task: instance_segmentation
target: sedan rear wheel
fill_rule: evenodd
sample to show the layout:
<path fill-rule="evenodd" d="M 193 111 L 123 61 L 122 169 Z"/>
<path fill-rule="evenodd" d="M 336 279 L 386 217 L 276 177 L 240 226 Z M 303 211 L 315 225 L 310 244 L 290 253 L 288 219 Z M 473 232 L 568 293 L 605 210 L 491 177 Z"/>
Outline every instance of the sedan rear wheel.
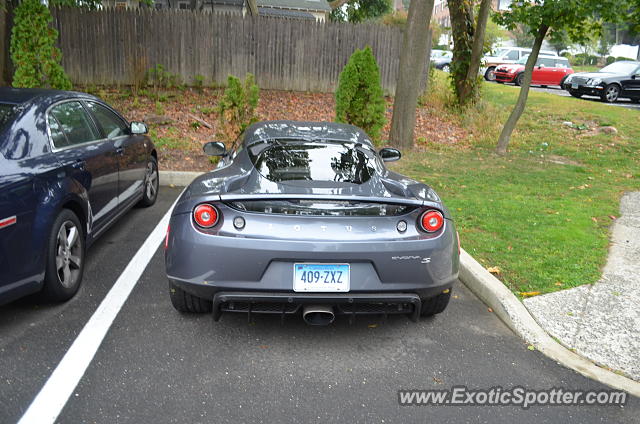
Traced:
<path fill-rule="evenodd" d="M 612 103 L 616 102 L 619 96 L 620 92 L 620 87 L 616 84 L 610 84 L 605 87 L 605 88 L 603 93 L 601 97 L 602 100 L 608 103 Z"/>
<path fill-rule="evenodd" d="M 144 192 L 143 197 L 140 202 L 140 205 L 145 207 L 152 206 L 155 202 L 157 198 L 159 185 L 159 179 L 157 162 L 155 158 L 152 156 L 147 166 L 144 183 Z"/>
<path fill-rule="evenodd" d="M 450 66 L 447 64 L 442 67 L 442 71 L 447 72 L 447 73 L 450 72 Z"/>
<path fill-rule="evenodd" d="M 446 308 L 449 302 L 451 294 L 451 288 L 444 293 L 442 293 L 434 297 L 422 299 L 421 315 L 423 317 L 428 317 L 443 312 Z"/>
<path fill-rule="evenodd" d="M 79 219 L 71 210 L 64 209 L 58 216 L 54 222 L 48 243 L 47 262 L 43 291 L 43 296 L 50 301 L 64 301 L 73 297 L 78 290 L 82 279 L 85 249 L 84 236 Z"/>
<path fill-rule="evenodd" d="M 173 306 L 177 311 L 185 313 L 207 313 L 212 311 L 212 301 L 197 297 L 183 290 L 171 282 L 169 282 L 170 299 Z"/>

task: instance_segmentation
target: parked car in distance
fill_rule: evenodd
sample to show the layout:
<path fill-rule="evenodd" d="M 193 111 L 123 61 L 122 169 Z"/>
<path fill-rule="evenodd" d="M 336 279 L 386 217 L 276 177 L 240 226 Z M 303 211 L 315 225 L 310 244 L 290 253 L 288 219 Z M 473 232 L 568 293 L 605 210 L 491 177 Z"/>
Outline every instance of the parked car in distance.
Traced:
<path fill-rule="evenodd" d="M 432 66 L 445 72 L 449 72 L 452 58 L 453 55 L 451 51 L 441 50 L 432 50 L 430 59 Z"/>
<path fill-rule="evenodd" d="M 85 250 L 104 231 L 134 205 L 150 206 L 155 202 L 158 190 L 157 154 L 153 142 L 146 136 L 147 128 L 144 123 L 128 122 L 117 112 L 98 98 L 83 93 L 40 89 L 17 89 L 0 87 L 0 304 L 40 291 L 50 301 L 63 301 L 72 297 L 80 287 L 85 261 Z"/>
<path fill-rule="evenodd" d="M 636 61 L 619 61 L 608 65 L 596 72 L 585 72 L 575 73 L 565 79 L 562 87 L 569 92 L 572 96 L 580 98 L 584 95 L 598 96 L 602 101 L 610 103 L 616 102 L 620 98 L 628 98 L 636 102 L 640 102 L 640 62 Z"/>
<path fill-rule="evenodd" d="M 551 85 L 556 86 L 560 86 L 565 78 L 569 75 L 574 73 L 567 58 L 556 56 L 539 56 L 533 69 L 531 84 L 536 85 L 547 86 Z M 527 55 L 519 60 L 514 64 L 502 65 L 496 66 L 495 75 L 496 82 L 503 83 L 514 83 L 519 86 L 523 84 L 525 65 L 529 57 Z"/>
<path fill-rule="evenodd" d="M 496 51 L 495 55 L 483 57 L 483 66 L 480 71 L 484 76 L 485 80 L 490 81 L 495 81 L 495 76 L 494 72 L 496 67 L 503 64 L 512 64 L 525 57 L 531 53 L 531 48 L 511 47 L 502 47 Z M 554 51 L 541 50 L 538 55 L 553 56 L 558 56 Z"/>
<path fill-rule="evenodd" d="M 451 214 L 431 187 L 387 169 L 383 163 L 400 159 L 400 152 L 389 147 L 376 151 L 369 137 L 361 130 L 351 125 L 321 122 L 268 121 L 252 125 L 245 132 L 238 147 L 228 152 L 222 142 L 204 145 L 206 154 L 222 156 L 222 167 L 195 179 L 179 198 L 171 216 L 165 244 L 165 255 L 170 299 L 175 309 L 182 312 L 212 312 L 217 321 L 223 312 L 253 314 L 301 315 L 308 324 L 323 325 L 331 323 L 335 315 L 384 314 L 408 314 L 414 319 L 442 312 L 448 304 L 452 286 L 458 275 L 459 261 L 459 242 Z"/>

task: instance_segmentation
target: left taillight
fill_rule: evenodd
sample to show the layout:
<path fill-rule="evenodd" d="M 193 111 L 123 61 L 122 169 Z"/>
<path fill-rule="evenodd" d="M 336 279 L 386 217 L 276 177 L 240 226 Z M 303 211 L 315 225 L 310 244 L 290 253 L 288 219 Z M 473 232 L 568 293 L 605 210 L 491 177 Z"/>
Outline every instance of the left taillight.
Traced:
<path fill-rule="evenodd" d="M 439 230 L 443 227 L 444 223 L 444 218 L 441 212 L 431 209 L 433 210 L 428 210 L 421 215 L 419 223 L 421 228 L 425 231 L 431 233 L 435 232 Z"/>
<path fill-rule="evenodd" d="M 212 205 L 207 203 L 203 203 L 195 207 L 193 213 L 193 219 L 197 225 L 203 228 L 210 228 L 214 226 L 218 223 L 219 219 L 219 213 L 216 207 Z"/>

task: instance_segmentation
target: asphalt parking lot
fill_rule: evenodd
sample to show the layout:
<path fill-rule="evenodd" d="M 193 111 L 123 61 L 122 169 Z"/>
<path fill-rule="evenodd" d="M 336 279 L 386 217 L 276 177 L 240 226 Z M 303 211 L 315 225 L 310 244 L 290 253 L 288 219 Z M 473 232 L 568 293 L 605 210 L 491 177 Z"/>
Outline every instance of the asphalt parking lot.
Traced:
<path fill-rule="evenodd" d="M 605 104 L 609 106 L 616 107 L 624 107 L 624 108 L 640 110 L 640 103 L 635 103 L 628 99 L 624 98 L 619 99 L 617 102 L 609 104 L 601 102 L 600 98 L 593 96 L 583 96 L 581 99 L 575 98 L 576 102 L 584 101 L 597 102 Z M 571 95 L 566 91 L 557 87 L 546 87 L 532 86 L 531 90 L 535 91 L 544 92 L 561 96 L 566 97 L 571 97 Z M 520 88 L 512 84 L 505 84 L 507 86 L 511 86 L 515 89 Z M 490 82 L 488 83 L 497 84 L 494 82 Z"/>
<path fill-rule="evenodd" d="M 531 390 L 557 388 L 595 390 L 606 388 L 530 350 L 463 286 L 457 283 L 450 306 L 442 315 L 415 323 L 404 317 L 360 318 L 353 324 L 340 317 L 332 327 L 311 328 L 292 316 L 281 325 L 279 318 L 259 316 L 248 322 L 245 315 L 225 315 L 215 324 L 209 315 L 181 315 L 173 310 L 168 298 L 162 249 L 160 245 L 119 313 L 84 375 L 58 416 L 59 423 L 277 423 L 312 422 L 413 423 L 447 422 L 502 423 L 637 423 L 640 410 L 638 398 L 630 398 L 626 406 L 534 406 L 527 409 L 503 406 L 398 406 L 399 389 L 448 389 L 455 385 L 482 388 L 523 386 Z M 121 273 L 179 194 L 179 190 L 162 187 L 158 203 L 150 209 L 134 209 L 99 239 L 88 254 L 83 286 L 76 297 L 64 305 L 40 305 L 36 299 L 25 299 L 0 307 L 0 423 L 17 423 Z"/>

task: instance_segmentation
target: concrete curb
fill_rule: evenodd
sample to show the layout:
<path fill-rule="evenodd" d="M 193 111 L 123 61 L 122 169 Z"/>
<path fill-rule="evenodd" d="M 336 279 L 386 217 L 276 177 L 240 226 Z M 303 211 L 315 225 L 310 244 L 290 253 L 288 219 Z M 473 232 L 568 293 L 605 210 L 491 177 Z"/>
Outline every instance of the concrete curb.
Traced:
<path fill-rule="evenodd" d="M 566 348 L 550 337 L 534 319 L 521 301 L 501 282 L 491 274 L 463 249 L 461 255 L 459 279 L 477 296 L 514 332 L 549 358 L 589 378 L 593 379 L 613 388 L 625 391 L 640 398 L 640 383 L 602 368 Z"/>
<path fill-rule="evenodd" d="M 189 185 L 194 179 L 203 174 L 203 172 L 195 172 L 173 171 L 167 171 L 159 170 L 159 184 L 162 186 L 178 186 L 183 187 Z"/>

